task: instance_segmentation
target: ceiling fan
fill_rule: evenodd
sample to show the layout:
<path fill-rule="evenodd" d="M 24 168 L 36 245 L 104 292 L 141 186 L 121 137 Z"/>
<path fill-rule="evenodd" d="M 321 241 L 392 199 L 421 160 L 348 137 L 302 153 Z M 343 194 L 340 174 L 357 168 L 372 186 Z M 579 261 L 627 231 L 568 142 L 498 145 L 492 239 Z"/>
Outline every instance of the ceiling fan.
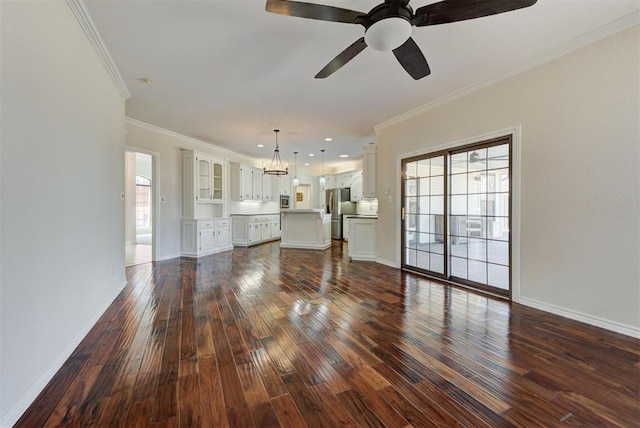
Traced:
<path fill-rule="evenodd" d="M 326 78 L 342 67 L 368 46 L 381 51 L 392 51 L 403 68 L 416 80 L 420 79 L 430 74 L 430 68 L 420 49 L 411 36 L 413 26 L 418 27 L 450 23 L 492 15 L 532 6 L 538 0 L 445 0 L 420 7 L 414 12 L 408 4 L 410 0 L 386 0 L 366 13 L 332 6 L 287 0 L 267 0 L 266 11 L 283 15 L 327 21 L 362 25 L 365 29 L 365 34 L 339 54 L 317 73 L 315 78 Z"/>

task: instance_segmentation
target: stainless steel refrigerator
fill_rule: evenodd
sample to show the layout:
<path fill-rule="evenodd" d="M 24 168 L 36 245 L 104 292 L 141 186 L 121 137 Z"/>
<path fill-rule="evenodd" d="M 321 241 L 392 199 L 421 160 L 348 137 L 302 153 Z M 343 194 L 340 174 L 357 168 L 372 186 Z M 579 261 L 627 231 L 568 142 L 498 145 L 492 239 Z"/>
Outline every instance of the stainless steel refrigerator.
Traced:
<path fill-rule="evenodd" d="M 326 212 L 331 215 L 331 227 L 332 239 L 343 239 L 342 220 L 343 215 L 348 214 L 355 214 L 356 210 L 356 204 L 350 201 L 350 188 L 338 188 L 326 190 Z"/>

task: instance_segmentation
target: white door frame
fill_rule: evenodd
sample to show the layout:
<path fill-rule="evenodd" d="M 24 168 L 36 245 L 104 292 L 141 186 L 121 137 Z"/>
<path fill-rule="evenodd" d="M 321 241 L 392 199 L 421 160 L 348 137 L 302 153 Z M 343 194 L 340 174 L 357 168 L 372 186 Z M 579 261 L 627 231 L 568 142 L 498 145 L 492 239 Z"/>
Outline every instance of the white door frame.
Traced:
<path fill-rule="evenodd" d="M 151 260 L 156 262 L 157 258 L 159 240 L 158 239 L 158 227 L 160 223 L 160 186 L 159 179 L 160 175 L 159 158 L 159 153 L 156 152 L 125 145 L 125 152 L 130 152 L 146 154 L 151 156 L 152 160 L 151 194 L 152 204 L 152 214 L 151 218 L 152 228 L 152 255 Z"/>

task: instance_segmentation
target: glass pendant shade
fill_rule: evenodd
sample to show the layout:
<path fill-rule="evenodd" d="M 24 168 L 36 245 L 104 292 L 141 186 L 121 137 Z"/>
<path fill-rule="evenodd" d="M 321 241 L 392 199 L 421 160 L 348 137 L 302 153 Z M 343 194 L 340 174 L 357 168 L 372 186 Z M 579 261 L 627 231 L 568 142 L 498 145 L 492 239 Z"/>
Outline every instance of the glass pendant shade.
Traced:
<path fill-rule="evenodd" d="M 321 176 L 319 179 L 319 184 L 321 185 L 325 185 L 326 183 L 326 179 L 324 175 L 324 155 L 325 149 L 323 149 L 321 150 L 322 156 L 322 165 Z"/>
<path fill-rule="evenodd" d="M 294 154 L 295 163 L 294 164 L 294 177 L 292 181 L 292 186 L 298 186 L 299 184 L 299 180 L 297 176 L 297 151 L 295 151 Z"/>

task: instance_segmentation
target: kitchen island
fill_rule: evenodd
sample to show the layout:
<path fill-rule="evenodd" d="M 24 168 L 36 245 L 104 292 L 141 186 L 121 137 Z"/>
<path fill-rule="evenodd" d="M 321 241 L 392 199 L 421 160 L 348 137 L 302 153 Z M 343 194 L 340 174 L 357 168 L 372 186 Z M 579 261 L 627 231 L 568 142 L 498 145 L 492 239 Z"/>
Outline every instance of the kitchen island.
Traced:
<path fill-rule="evenodd" d="M 331 216 L 327 214 L 321 209 L 281 209 L 281 219 L 282 233 L 280 247 L 285 248 L 314 249 L 323 250 L 331 247 Z"/>

